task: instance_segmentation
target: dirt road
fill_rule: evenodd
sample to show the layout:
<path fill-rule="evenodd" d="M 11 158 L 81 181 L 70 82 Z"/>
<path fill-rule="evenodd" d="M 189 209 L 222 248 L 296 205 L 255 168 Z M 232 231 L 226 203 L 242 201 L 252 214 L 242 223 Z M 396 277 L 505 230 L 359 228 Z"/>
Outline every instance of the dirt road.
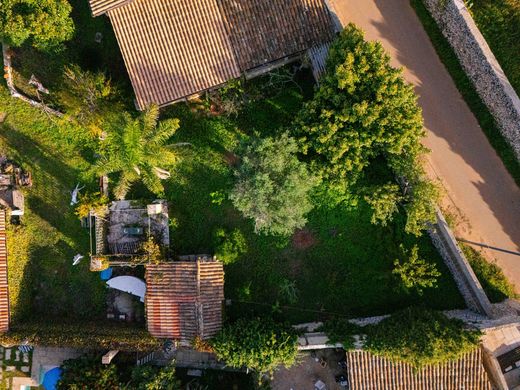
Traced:
<path fill-rule="evenodd" d="M 520 191 L 485 136 L 472 113 L 463 100 L 448 73 L 440 61 L 428 37 L 408 0 L 330 0 L 342 25 L 352 22 L 364 30 L 367 39 L 380 41 L 390 55 L 394 66 L 404 67 L 404 77 L 415 86 L 423 111 L 427 133 L 424 143 L 431 151 L 427 164 L 428 174 L 440 180 L 447 193 L 445 201 L 452 211 L 458 210 L 462 217 L 456 235 L 465 239 L 520 253 Z M 496 258 L 498 264 L 520 292 L 520 256 L 494 250 L 485 250 L 486 258 Z"/>

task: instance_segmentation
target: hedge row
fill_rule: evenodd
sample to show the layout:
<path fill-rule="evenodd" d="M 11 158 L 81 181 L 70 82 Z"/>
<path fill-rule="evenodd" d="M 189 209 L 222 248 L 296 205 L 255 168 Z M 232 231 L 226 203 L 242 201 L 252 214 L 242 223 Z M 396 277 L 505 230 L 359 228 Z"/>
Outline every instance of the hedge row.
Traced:
<path fill-rule="evenodd" d="M 87 349 L 113 349 L 125 351 L 148 351 L 160 348 L 161 342 L 149 334 L 144 328 L 113 322 L 83 322 L 73 323 L 25 322 L 12 324 L 10 331 L 0 336 L 0 344 L 6 346 L 19 345 L 25 342 L 34 345 L 52 347 L 69 347 Z"/>

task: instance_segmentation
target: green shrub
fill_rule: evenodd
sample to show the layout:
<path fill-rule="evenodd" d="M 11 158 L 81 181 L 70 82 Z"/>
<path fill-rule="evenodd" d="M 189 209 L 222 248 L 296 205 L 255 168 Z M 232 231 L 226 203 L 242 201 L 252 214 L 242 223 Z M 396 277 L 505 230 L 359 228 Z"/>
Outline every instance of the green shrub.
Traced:
<path fill-rule="evenodd" d="M 333 319 L 326 321 L 319 330 L 323 331 L 327 336 L 329 340 L 329 343 L 341 343 L 346 351 L 354 349 L 354 344 L 355 340 L 354 336 L 363 333 L 362 328 L 350 322 L 344 318 L 333 318 Z"/>
<path fill-rule="evenodd" d="M 480 332 L 475 330 L 466 330 L 463 321 L 448 318 L 440 312 L 419 308 L 408 308 L 392 315 L 374 326 L 367 328 L 367 337 L 365 348 L 374 354 L 383 356 L 394 361 L 402 361 L 408 363 L 417 369 L 430 364 L 438 364 L 457 359 L 476 348 L 480 339 Z"/>
<path fill-rule="evenodd" d="M 230 264 L 234 262 L 243 254 L 247 251 L 247 242 L 242 232 L 238 229 L 234 229 L 229 234 L 224 228 L 219 228 L 214 232 L 215 252 L 215 256 L 225 264 Z"/>
<path fill-rule="evenodd" d="M 422 294 L 424 288 L 437 287 L 437 280 L 441 275 L 435 264 L 427 262 L 426 260 L 419 258 L 419 249 L 417 245 L 414 245 L 410 251 L 405 250 L 401 244 L 401 251 L 403 255 L 403 260 L 397 259 L 394 262 L 394 270 L 391 272 L 398 277 L 405 291 L 414 290 L 421 294 Z"/>
<path fill-rule="evenodd" d="M 101 356 L 97 355 L 85 355 L 75 359 L 65 360 L 61 367 L 63 371 L 62 375 L 57 385 L 57 390 L 79 390 L 84 389 L 95 390 L 116 389 L 120 389 L 119 378 L 117 368 L 114 364 L 104 365 L 101 361 Z"/>
<path fill-rule="evenodd" d="M 517 297 L 514 287 L 506 277 L 501 269 L 496 264 L 488 262 L 478 251 L 464 244 L 460 244 L 461 247 L 473 270 L 491 302 L 502 302 L 504 299 Z"/>
<path fill-rule="evenodd" d="M 227 326 L 210 342 L 217 357 L 231 367 L 239 369 L 246 367 L 260 374 L 267 373 L 272 374 L 275 369 L 281 365 L 288 367 L 294 364 L 297 353 L 297 335 L 291 327 L 276 323 L 266 318 L 252 320 L 240 319 L 233 324 Z"/>
<path fill-rule="evenodd" d="M 52 322 L 29 322 L 27 320 L 22 323 L 12 323 L 8 333 L 0 335 L 0 345 L 19 345 L 26 341 L 36 346 L 81 348 L 92 349 L 113 349 L 127 351 L 149 351 L 160 347 L 160 342 L 154 338 L 143 328 L 116 323 L 99 321 L 100 322 L 86 322 L 68 323 L 60 321 Z"/>
<path fill-rule="evenodd" d="M 382 186 L 369 188 L 368 193 L 364 195 L 364 199 L 372 209 L 373 213 L 371 219 L 371 224 L 378 224 L 385 227 L 392 219 L 394 214 L 395 214 L 399 211 L 398 204 L 402 199 L 399 186 L 396 184 L 388 183 Z"/>

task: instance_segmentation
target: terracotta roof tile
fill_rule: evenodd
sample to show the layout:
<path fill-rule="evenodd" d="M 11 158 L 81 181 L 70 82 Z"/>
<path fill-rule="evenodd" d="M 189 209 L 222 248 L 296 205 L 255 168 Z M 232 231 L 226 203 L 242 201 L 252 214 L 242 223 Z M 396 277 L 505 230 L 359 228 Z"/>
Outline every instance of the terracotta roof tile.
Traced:
<path fill-rule="evenodd" d="M 89 0 L 94 16 L 106 12 L 110 17 L 135 93 L 138 106 L 143 108 L 151 103 L 164 105 L 220 85 L 260 65 L 297 54 L 332 39 L 333 25 L 324 0 L 94 0 Z"/>
<path fill-rule="evenodd" d="M 393 362 L 365 351 L 352 351 L 347 353 L 347 370 L 351 390 L 429 390 L 433 389 L 454 390 L 466 389 L 477 390 L 491 390 L 492 386 L 483 365 L 481 349 L 477 349 L 457 360 L 443 365 L 428 366 L 415 374 L 411 366 L 400 362 Z"/>
<path fill-rule="evenodd" d="M 222 263 L 211 259 L 204 258 L 196 261 L 179 261 L 147 266 L 146 275 L 147 291 L 145 300 L 148 329 L 153 336 L 160 338 L 168 338 L 189 341 L 197 335 L 204 339 L 214 336 L 222 328 L 222 303 L 224 299 L 224 273 Z"/>
<path fill-rule="evenodd" d="M 226 20 L 232 44 L 241 70 L 245 71 L 270 62 L 289 56 L 297 54 L 314 46 L 325 43 L 333 38 L 332 22 L 327 8 L 323 0 L 219 0 L 219 5 Z"/>
<path fill-rule="evenodd" d="M 98 16 L 103 14 L 112 9 L 119 7 L 134 0 L 89 0 L 89 2 L 93 16 Z"/>
<path fill-rule="evenodd" d="M 151 103 L 156 103 L 162 105 L 221 84 L 240 75 L 239 69 L 216 0 L 136 0 L 126 5 L 112 10 L 108 14 L 111 20 L 136 96 L 138 107 L 143 108 Z"/>

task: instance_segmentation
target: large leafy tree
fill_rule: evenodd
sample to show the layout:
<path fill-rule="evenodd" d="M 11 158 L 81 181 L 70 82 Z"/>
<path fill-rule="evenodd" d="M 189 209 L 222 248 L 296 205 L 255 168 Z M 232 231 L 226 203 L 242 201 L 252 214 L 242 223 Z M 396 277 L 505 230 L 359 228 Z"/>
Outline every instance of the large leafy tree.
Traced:
<path fill-rule="evenodd" d="M 75 359 L 65 360 L 62 366 L 63 374 L 57 386 L 57 390 L 74 390 L 89 389 L 94 390 L 119 389 L 119 377 L 116 366 L 112 364 L 108 365 L 102 365 L 100 356 L 92 355 L 86 355 Z"/>
<path fill-rule="evenodd" d="M 124 199 L 132 184 L 140 180 L 153 194 L 160 195 L 165 191 L 161 180 L 170 177 L 167 168 L 176 162 L 177 156 L 173 149 L 174 145 L 167 145 L 168 141 L 179 127 L 179 119 L 170 119 L 158 122 L 159 110 L 157 106 L 153 105 L 145 110 L 138 119 L 133 118 L 127 113 L 122 114 L 122 118 L 108 135 L 107 142 L 103 155 L 96 165 L 98 172 L 102 174 L 118 173 L 118 180 L 114 190 L 115 196 L 119 199 Z"/>
<path fill-rule="evenodd" d="M 241 319 L 231 325 L 227 326 L 210 342 L 217 357 L 228 365 L 235 368 L 248 368 L 260 374 L 271 373 L 279 366 L 290 367 L 295 361 L 297 353 L 297 335 L 293 328 L 278 324 L 269 319 L 264 318 L 251 320 Z"/>
<path fill-rule="evenodd" d="M 37 49 L 46 50 L 56 49 L 60 44 L 72 38 L 74 31 L 74 25 L 70 15 L 72 9 L 67 0 L 0 0 L 0 32 L 1 38 L 9 44 L 15 46 L 19 46 L 26 42 L 28 42 Z"/>
<path fill-rule="evenodd" d="M 383 159 L 396 176 L 409 187 L 402 199 L 393 188 L 388 186 L 366 199 L 374 209 L 373 222 L 386 223 L 395 211 L 397 202 L 404 201 L 411 204 L 408 215 L 410 220 L 406 227 L 407 231 L 418 234 L 426 225 L 422 222 L 434 219 L 433 191 L 423 183 L 416 191 L 416 185 L 423 182 L 424 174 L 419 157 L 426 151 L 420 142 L 424 134 L 422 117 L 413 88 L 403 80 L 400 69 L 393 68 L 388 57 L 380 43 L 365 41 L 362 31 L 350 23 L 331 46 L 327 63 L 327 68 L 313 99 L 305 104 L 295 121 L 295 130 L 301 150 L 310 161 L 313 170 L 318 171 L 330 182 L 347 191 L 374 161 Z"/>
<path fill-rule="evenodd" d="M 457 359 L 477 347 L 480 337 L 480 332 L 466 329 L 462 321 L 448 318 L 440 312 L 419 308 L 409 308 L 396 313 L 369 329 L 365 347 L 372 353 L 394 360 L 403 361 L 418 369 L 429 364 L 438 364 Z"/>
<path fill-rule="evenodd" d="M 247 217 L 254 220 L 256 231 L 268 234 L 283 235 L 289 235 L 296 229 L 304 226 L 306 222 L 305 216 L 312 208 L 312 204 L 309 198 L 309 192 L 316 185 L 316 180 L 308 171 L 305 163 L 299 161 L 296 155 L 298 149 L 295 141 L 285 133 L 277 138 L 255 139 L 240 150 L 241 163 L 236 171 L 236 182 L 230 197 L 235 207 Z"/>

